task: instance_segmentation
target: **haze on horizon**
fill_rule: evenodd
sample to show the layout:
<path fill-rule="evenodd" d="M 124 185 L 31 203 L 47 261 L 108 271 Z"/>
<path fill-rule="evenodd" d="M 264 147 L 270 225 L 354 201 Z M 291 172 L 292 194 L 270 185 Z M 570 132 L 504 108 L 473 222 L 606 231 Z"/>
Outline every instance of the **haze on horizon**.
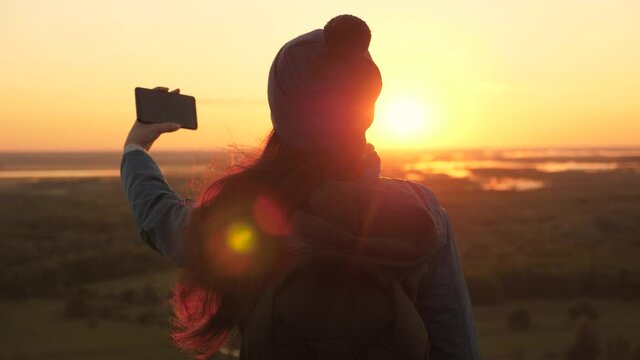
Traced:
<path fill-rule="evenodd" d="M 236 145 L 255 147 L 271 128 L 266 97 L 267 74 L 275 53 L 285 42 L 302 33 L 319 28 L 335 15 L 349 13 L 363 18 L 372 30 L 371 54 L 382 72 L 384 86 L 368 138 L 377 148 L 640 146 L 640 5 L 639 1 L 514 1 L 502 0 L 422 1 L 374 2 L 359 0 L 344 4 L 338 1 L 307 3 L 276 0 L 236 2 L 208 1 L 60 1 L 56 2 L 0 0 L 0 80 L 0 130 L 3 135 L 0 151 L 59 151 L 120 150 L 135 116 L 134 87 L 166 86 L 196 97 L 199 121 L 198 131 L 183 130 L 162 136 L 152 150 L 197 150 Z"/>

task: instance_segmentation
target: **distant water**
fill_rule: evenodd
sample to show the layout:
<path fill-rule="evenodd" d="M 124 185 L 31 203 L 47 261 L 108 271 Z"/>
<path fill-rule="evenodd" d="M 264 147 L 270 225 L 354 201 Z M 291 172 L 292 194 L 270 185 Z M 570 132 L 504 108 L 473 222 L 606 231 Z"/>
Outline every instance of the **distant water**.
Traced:
<path fill-rule="evenodd" d="M 384 152 L 380 152 L 383 162 L 401 170 L 406 178 L 420 180 L 433 175 L 445 175 L 452 178 L 465 178 L 477 183 L 485 190 L 510 191 L 522 191 L 539 189 L 546 186 L 544 180 L 531 174 L 550 174 L 570 171 L 588 173 L 619 171 L 640 172 L 640 149 L 620 148 L 584 148 L 582 149 L 540 149 L 466 150 L 446 150 L 394 152 L 388 156 Z M 37 181 L 41 179 L 88 178 L 114 178 L 120 176 L 120 163 L 122 154 L 118 152 L 88 152 L 86 153 L 0 153 L 0 179 L 11 179 L 15 181 Z M 220 151 L 180 152 L 159 152 L 150 153 L 165 175 L 175 175 L 188 176 L 200 175 L 206 172 L 223 170 L 232 160 L 230 154 Z M 487 174 L 488 173 L 515 171 L 529 175 L 525 176 Z"/>
<path fill-rule="evenodd" d="M 81 153 L 77 152 L 59 153 L 6 153 L 0 153 L 0 179 L 18 179 L 33 180 L 53 178 L 61 179 L 68 178 L 107 178 L 120 176 L 120 165 L 122 158 L 122 152 L 91 152 Z M 152 152 L 152 156 L 165 175 L 195 175 L 211 170 L 224 168 L 228 164 L 230 159 L 228 155 L 221 151 L 213 152 Z"/>
<path fill-rule="evenodd" d="M 404 163 L 403 169 L 412 180 L 423 180 L 426 176 L 441 174 L 453 178 L 464 178 L 476 183 L 484 190 L 507 191 L 523 191 L 540 189 L 546 186 L 545 174 L 550 174 L 567 172 L 594 173 L 620 171 L 640 172 L 640 149 L 620 149 L 584 148 L 582 149 L 524 149 L 445 151 L 425 152 L 412 161 Z M 502 175 L 494 175 L 498 173 L 510 173 L 524 174 L 528 176 Z"/>
<path fill-rule="evenodd" d="M 104 169 L 54 169 L 32 170 L 0 170 L 0 179 L 35 179 L 58 178 L 99 178 L 120 177 L 120 169 L 112 169 L 106 168 Z M 188 174 L 206 171 L 206 167 L 202 166 L 196 167 L 180 167 L 174 166 L 163 169 L 163 174 L 173 175 Z"/>

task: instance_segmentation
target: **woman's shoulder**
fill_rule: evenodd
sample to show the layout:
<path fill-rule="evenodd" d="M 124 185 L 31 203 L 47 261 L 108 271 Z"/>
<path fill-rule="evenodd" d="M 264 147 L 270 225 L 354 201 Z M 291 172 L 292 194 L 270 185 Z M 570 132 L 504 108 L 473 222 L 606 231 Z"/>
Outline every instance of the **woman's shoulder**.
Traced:
<path fill-rule="evenodd" d="M 425 210 L 429 213 L 434 223 L 437 236 L 437 243 L 442 246 L 446 243 L 445 231 L 446 231 L 448 219 L 448 215 L 446 211 L 441 205 L 440 201 L 435 193 L 428 185 L 408 179 L 400 178 L 379 177 L 377 181 L 384 184 L 390 188 L 396 188 L 400 191 L 407 192 L 411 191 L 419 199 L 420 203 L 424 205 Z"/>
<path fill-rule="evenodd" d="M 356 181 L 337 181 L 328 183 L 315 190 L 310 196 L 311 203 L 347 204 L 364 202 L 373 204 L 375 208 L 384 209 L 393 209 L 397 210 L 411 208 L 422 211 L 426 210 L 437 223 L 446 216 L 438 198 L 434 192 L 428 185 L 403 178 L 383 177 L 379 176 L 374 178 L 360 179 Z"/>
<path fill-rule="evenodd" d="M 391 187 L 397 187 L 401 191 L 406 191 L 406 189 L 411 189 L 423 200 L 425 204 L 431 211 L 439 214 L 444 211 L 436 194 L 429 186 L 419 182 L 403 178 L 382 177 L 378 177 L 377 181 Z"/>

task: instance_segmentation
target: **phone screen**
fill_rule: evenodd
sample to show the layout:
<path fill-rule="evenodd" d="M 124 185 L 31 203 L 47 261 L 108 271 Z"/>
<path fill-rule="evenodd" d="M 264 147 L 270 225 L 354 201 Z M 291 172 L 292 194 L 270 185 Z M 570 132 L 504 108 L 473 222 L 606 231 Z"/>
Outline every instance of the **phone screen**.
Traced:
<path fill-rule="evenodd" d="M 137 120 L 142 122 L 149 123 L 175 122 L 180 123 L 183 128 L 197 130 L 197 120 L 195 102 L 195 98 L 192 96 L 162 91 L 136 87 L 135 94 Z"/>

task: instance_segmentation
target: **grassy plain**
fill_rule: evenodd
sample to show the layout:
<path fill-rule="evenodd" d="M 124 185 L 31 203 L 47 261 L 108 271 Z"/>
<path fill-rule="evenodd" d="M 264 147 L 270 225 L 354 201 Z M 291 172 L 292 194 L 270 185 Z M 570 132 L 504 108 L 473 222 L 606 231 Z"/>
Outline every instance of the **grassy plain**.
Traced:
<path fill-rule="evenodd" d="M 634 350 L 640 351 L 640 231 L 640 173 L 631 171 L 545 173 L 529 170 L 484 169 L 474 172 L 475 176 L 524 177 L 544 181 L 545 188 L 528 191 L 484 191 L 472 180 L 407 172 L 403 166 L 410 158 L 388 156 L 383 159 L 383 175 L 391 177 L 410 176 L 432 187 L 449 213 L 454 225 L 463 266 L 472 297 L 483 359 L 562 359 L 573 342 L 581 323 L 588 321 L 596 328 L 603 359 L 616 358 L 606 345 L 618 339 L 629 344 L 630 350 L 618 360 L 630 359 Z M 0 179 L 0 234 L 3 250 L 0 254 L 0 359 L 180 359 L 182 355 L 172 347 L 168 339 L 166 296 L 177 275 L 175 266 L 141 242 L 118 178 L 86 178 L 82 179 L 50 179 L 35 181 Z M 167 177 L 171 187 L 185 197 L 194 197 L 199 179 L 180 177 Z M 510 329 L 508 318 L 519 308 L 529 314 L 530 322 L 519 330 Z M 597 316 L 585 315 L 570 321 L 570 308 L 585 303 Z"/>

